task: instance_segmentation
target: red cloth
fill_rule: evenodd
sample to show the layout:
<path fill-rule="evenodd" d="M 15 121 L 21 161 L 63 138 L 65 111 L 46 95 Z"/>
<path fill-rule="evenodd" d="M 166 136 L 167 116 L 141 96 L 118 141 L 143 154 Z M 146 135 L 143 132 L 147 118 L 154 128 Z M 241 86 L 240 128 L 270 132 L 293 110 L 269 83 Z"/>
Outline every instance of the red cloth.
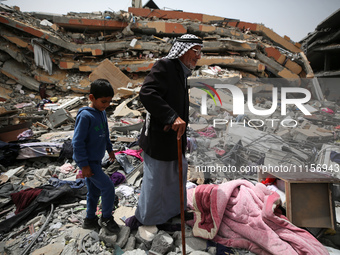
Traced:
<path fill-rule="evenodd" d="M 17 214 L 25 209 L 26 207 L 30 205 L 33 200 L 39 195 L 42 190 L 43 189 L 35 188 L 27 188 L 29 189 L 22 190 L 16 193 L 9 194 L 11 195 L 12 200 L 16 206 L 17 210 L 16 208 L 15 214 Z"/>
<path fill-rule="evenodd" d="M 261 181 L 261 183 L 267 186 L 268 185 L 277 183 L 276 182 L 276 178 L 266 178 L 265 180 Z"/>

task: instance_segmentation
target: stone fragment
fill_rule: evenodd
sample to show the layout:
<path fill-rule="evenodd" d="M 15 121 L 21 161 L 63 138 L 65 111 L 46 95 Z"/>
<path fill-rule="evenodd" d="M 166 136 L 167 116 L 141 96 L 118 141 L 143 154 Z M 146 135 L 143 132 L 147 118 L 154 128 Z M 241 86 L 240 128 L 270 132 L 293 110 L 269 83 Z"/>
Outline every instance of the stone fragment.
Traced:
<path fill-rule="evenodd" d="M 116 243 L 119 247 L 123 248 L 127 241 L 129 237 L 130 233 L 130 227 L 125 226 L 121 226 L 121 229 L 118 235 L 117 241 Z"/>
<path fill-rule="evenodd" d="M 99 233 L 99 238 L 100 240 L 105 242 L 108 247 L 114 247 L 114 246 L 116 243 L 117 239 L 117 235 L 107 235 L 104 229 L 102 227 Z"/>
<path fill-rule="evenodd" d="M 160 230 L 153 240 L 150 252 L 151 253 L 165 254 L 170 251 L 173 247 L 174 241 L 172 237 L 166 232 L 162 230 L 161 232 Z"/>

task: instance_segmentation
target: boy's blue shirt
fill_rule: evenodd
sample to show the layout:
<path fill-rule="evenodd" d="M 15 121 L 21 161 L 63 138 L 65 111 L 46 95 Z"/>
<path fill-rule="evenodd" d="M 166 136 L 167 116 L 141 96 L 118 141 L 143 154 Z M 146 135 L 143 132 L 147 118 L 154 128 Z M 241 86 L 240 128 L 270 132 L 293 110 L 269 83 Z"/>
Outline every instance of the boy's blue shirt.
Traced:
<path fill-rule="evenodd" d="M 106 150 L 109 154 L 113 150 L 109 135 L 109 131 L 107 121 L 106 112 L 97 110 L 95 108 L 87 107 L 82 107 L 78 112 L 76 119 L 74 133 L 72 141 L 73 149 L 73 158 L 79 167 L 81 168 L 85 166 L 88 166 L 90 161 L 101 161 L 104 156 Z"/>

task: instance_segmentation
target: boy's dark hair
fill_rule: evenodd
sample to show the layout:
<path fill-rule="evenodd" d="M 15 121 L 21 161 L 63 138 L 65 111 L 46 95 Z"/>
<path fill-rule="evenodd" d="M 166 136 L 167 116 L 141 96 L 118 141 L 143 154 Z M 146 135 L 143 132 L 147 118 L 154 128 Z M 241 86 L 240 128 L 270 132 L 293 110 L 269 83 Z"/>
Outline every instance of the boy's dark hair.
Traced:
<path fill-rule="evenodd" d="M 109 81 L 105 79 L 98 79 L 94 81 L 93 81 L 90 86 L 90 95 L 91 93 L 94 97 L 96 99 L 104 97 L 113 97 L 114 95 L 114 91 Z"/>

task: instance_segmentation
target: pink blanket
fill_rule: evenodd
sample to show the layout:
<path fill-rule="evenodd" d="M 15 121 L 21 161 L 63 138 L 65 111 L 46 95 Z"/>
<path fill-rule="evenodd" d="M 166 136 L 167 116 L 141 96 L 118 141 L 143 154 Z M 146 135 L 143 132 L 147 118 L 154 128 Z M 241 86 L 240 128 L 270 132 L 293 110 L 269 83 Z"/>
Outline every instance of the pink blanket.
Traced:
<path fill-rule="evenodd" d="M 324 246 L 308 232 L 295 226 L 284 216 L 278 212 L 277 207 L 280 202 L 280 196 L 275 192 L 268 190 L 261 182 L 254 186 L 251 182 L 244 180 L 236 180 L 217 185 L 200 185 L 193 189 L 189 189 L 187 193 L 188 208 L 194 209 L 194 220 L 186 222 L 193 227 L 193 234 L 198 237 L 209 239 L 229 247 L 240 248 L 247 249 L 257 254 L 316 254 L 318 255 L 329 254 Z"/>

